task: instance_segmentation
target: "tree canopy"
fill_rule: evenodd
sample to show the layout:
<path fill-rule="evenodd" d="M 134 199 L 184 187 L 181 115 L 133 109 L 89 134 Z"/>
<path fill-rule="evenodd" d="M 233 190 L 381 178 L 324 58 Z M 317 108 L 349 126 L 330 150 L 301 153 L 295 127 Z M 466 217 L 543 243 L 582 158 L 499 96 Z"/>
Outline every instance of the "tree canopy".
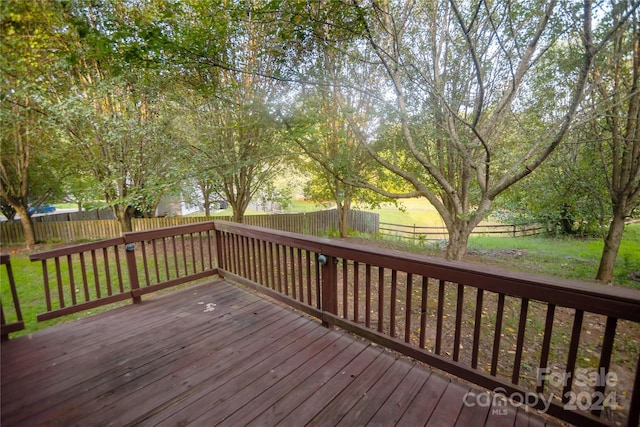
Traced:
<path fill-rule="evenodd" d="M 230 2 L 222 0 L 84 0 L 28 2 L 13 0 L 3 6 L 2 119 L 8 131 L 3 134 L 3 150 L 15 161 L 13 167 L 3 160 L 2 197 L 17 210 L 27 202 L 29 190 L 9 196 L 10 181 L 29 187 L 32 196 L 38 191 L 38 162 L 57 163 L 40 155 L 54 156 L 75 173 L 75 188 L 98 188 L 127 231 L 134 211 L 151 212 L 161 196 L 197 182 L 206 192 L 221 192 L 233 207 L 235 221 L 241 221 L 250 201 L 271 185 L 287 162 L 299 165 L 316 178 L 307 189 L 345 209 L 356 199 L 371 201 L 421 196 L 437 209 L 449 232 L 447 258 L 463 258 L 471 231 L 495 208 L 496 199 L 526 183 L 546 181 L 562 194 L 575 193 L 570 186 L 584 183 L 579 167 L 562 173 L 541 167 L 550 159 L 579 159 L 583 165 L 597 160 L 603 174 L 595 191 L 608 194 L 607 206 L 623 208 L 602 214 L 600 222 L 629 216 L 638 203 L 638 46 L 638 1 L 536 0 L 498 2 L 446 0 L 329 1 L 318 3 L 289 0 Z M 19 157 L 28 151 L 33 155 L 19 179 Z M 567 212 L 574 202 L 565 198 L 554 207 Z M 25 142 L 46 145 L 47 150 L 19 148 Z M 618 222 L 611 222 L 608 228 L 618 230 Z"/>

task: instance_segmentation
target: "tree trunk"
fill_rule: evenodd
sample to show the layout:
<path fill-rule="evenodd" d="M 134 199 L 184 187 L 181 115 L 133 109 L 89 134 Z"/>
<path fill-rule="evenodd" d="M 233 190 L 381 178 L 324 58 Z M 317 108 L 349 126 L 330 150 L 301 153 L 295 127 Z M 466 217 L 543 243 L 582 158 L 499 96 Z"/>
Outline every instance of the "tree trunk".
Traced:
<path fill-rule="evenodd" d="M 250 200 L 238 199 L 240 198 L 232 199 L 229 198 L 230 202 L 229 202 L 232 208 L 232 221 L 239 223 L 244 223 L 244 216 Z"/>
<path fill-rule="evenodd" d="M 22 206 L 13 206 L 16 212 L 20 217 L 20 219 L 22 226 L 25 239 L 25 247 L 32 250 L 35 245 L 36 241 L 35 231 L 32 218 L 30 216 L 26 207 Z"/>
<path fill-rule="evenodd" d="M 462 260 L 466 253 L 468 244 L 468 240 L 474 227 L 470 226 L 469 221 L 460 220 L 456 220 L 453 225 L 453 226 L 449 231 L 449 241 L 446 250 L 446 259 L 451 260 Z"/>
<path fill-rule="evenodd" d="M 610 285 L 613 281 L 613 275 L 615 264 L 625 225 L 624 215 L 616 214 L 611 221 L 609 228 L 609 230 L 604 242 L 604 248 L 602 254 L 598 271 L 595 279 Z"/>
<path fill-rule="evenodd" d="M 345 198 L 341 204 L 339 201 L 336 204 L 337 208 L 338 220 L 339 233 L 340 237 L 344 238 L 348 237 L 349 225 L 349 217 L 351 201 Z"/>
<path fill-rule="evenodd" d="M 210 195 L 207 191 L 203 192 L 203 200 L 205 212 L 205 216 L 208 217 L 210 216 L 210 206 L 211 202 L 210 199 Z"/>
<path fill-rule="evenodd" d="M 117 205 L 113 206 L 113 210 L 114 214 L 119 222 L 121 227 L 121 232 L 124 233 L 133 231 L 132 223 L 132 219 L 135 212 L 135 208 L 131 206 L 123 206 Z"/>
<path fill-rule="evenodd" d="M 244 222 L 244 211 L 240 209 L 235 209 L 237 208 L 233 207 L 233 211 L 232 220 L 233 222 L 242 223 Z"/>

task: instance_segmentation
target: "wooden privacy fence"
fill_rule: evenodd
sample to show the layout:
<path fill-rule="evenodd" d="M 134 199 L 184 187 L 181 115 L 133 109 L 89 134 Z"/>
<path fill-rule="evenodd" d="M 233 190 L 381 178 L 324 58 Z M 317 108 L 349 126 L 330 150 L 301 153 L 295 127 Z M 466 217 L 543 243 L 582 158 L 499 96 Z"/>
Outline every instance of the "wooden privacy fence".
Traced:
<path fill-rule="evenodd" d="M 379 230 L 380 234 L 406 240 L 410 240 L 415 243 L 420 242 L 443 240 L 448 239 L 448 232 L 446 227 L 425 227 L 413 225 L 404 225 L 388 223 L 379 223 Z M 510 224 L 480 224 L 472 231 L 472 235 L 500 235 L 512 237 L 525 236 L 543 234 L 547 232 L 546 227 L 535 224 L 524 224 L 520 225 Z"/>
<path fill-rule="evenodd" d="M 42 241 L 67 243 L 92 240 L 115 238 L 122 235 L 119 223 L 115 220 L 90 220 L 88 221 L 54 221 L 35 222 L 34 226 L 37 240 Z M 246 224 L 279 230 L 314 235 L 321 235 L 338 228 L 338 217 L 335 209 L 315 212 L 288 214 L 264 215 L 252 215 L 243 217 Z M 163 218 L 133 219 L 132 223 L 134 231 L 138 231 L 197 223 L 214 220 L 231 220 L 231 217 L 167 217 Z M 379 214 L 363 211 L 351 210 L 349 222 L 351 229 L 364 234 L 374 234 L 378 232 Z M 0 223 L 0 242 L 5 245 L 24 242 L 24 235 L 21 223 L 17 221 Z"/>

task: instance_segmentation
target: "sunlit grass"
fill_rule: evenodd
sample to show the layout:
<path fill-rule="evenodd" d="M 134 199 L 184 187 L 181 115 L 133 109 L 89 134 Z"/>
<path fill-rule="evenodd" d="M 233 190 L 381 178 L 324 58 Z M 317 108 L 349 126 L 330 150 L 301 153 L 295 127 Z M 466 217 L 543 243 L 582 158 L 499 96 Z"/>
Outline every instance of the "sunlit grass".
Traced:
<path fill-rule="evenodd" d="M 536 236 L 512 238 L 484 236 L 471 236 L 469 243 L 470 253 L 475 254 L 489 261 L 504 264 L 513 269 L 572 279 L 589 280 L 594 280 L 598 267 L 604 244 L 602 238 L 548 237 Z M 618 254 L 614 275 L 614 284 L 632 287 L 640 289 L 640 282 L 635 281 L 630 278 L 630 273 L 640 271 L 640 224 L 631 224 L 626 227 Z"/>

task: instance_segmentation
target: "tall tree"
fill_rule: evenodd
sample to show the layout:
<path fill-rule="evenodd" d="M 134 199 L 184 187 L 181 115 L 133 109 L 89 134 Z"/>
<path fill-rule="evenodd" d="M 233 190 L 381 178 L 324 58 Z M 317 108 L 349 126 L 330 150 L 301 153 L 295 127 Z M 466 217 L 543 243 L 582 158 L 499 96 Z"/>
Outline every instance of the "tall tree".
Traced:
<path fill-rule="evenodd" d="M 24 231 L 26 247 L 32 248 L 37 240 L 28 208 L 30 203 L 38 205 L 58 188 L 63 172 L 59 166 L 63 157 L 54 129 L 51 94 L 55 90 L 62 75 L 60 65 L 54 52 L 62 46 L 60 42 L 61 10 L 55 2 L 31 2 L 9 1 L 4 3 L 1 10 L 0 73 L 2 80 L 0 100 L 1 143 L 2 159 L 0 163 L 0 196 L 19 215 Z"/>
<path fill-rule="evenodd" d="M 536 169 L 563 140 L 578 109 L 593 60 L 620 26 L 602 19 L 594 39 L 592 3 L 587 0 L 580 5 L 570 2 L 473 2 L 465 6 L 453 0 L 434 2 L 353 2 L 344 15 L 353 21 L 352 27 L 361 30 L 362 40 L 351 53 L 352 75 L 378 75 L 380 83 L 371 97 L 380 101 L 393 101 L 380 106 L 380 114 L 363 126 L 355 120 L 349 120 L 362 145 L 383 166 L 406 181 L 413 189 L 403 193 L 389 191 L 376 183 L 353 180 L 356 184 L 393 198 L 424 197 L 438 210 L 449 232 L 447 258 L 460 259 L 465 255 L 469 234 L 489 211 L 498 195 Z M 397 124 L 401 144 L 395 152 L 380 152 L 371 144 L 372 130 L 380 126 L 383 109 L 389 111 L 385 119 Z M 549 73 L 562 67 L 566 72 L 561 83 L 547 80 Z M 567 59 L 556 56 L 556 46 L 568 46 L 575 55 Z M 624 2 L 614 8 L 629 4 L 620 20 L 625 22 L 638 3 Z M 523 116 L 534 117 L 533 125 L 523 125 Z M 395 162 L 399 155 L 403 157 L 403 163 Z M 351 110 L 345 101 L 343 111 Z"/>
<path fill-rule="evenodd" d="M 621 25 L 624 31 L 617 32 L 608 45 L 610 54 L 596 63 L 591 84 L 589 101 L 593 103 L 590 110 L 597 116 L 586 125 L 593 137 L 592 143 L 600 154 L 600 170 L 604 172 L 611 204 L 610 221 L 604 240 L 604 247 L 596 278 L 608 284 L 612 282 L 615 263 L 626 221 L 639 204 L 640 192 L 640 13 L 636 9 L 634 19 Z M 613 24 L 619 24 L 624 18 L 625 10 L 619 10 L 611 17 Z"/>
<path fill-rule="evenodd" d="M 337 207 L 338 219 L 338 229 L 340 237 L 347 237 L 349 229 L 349 214 L 353 204 L 377 206 L 383 201 L 389 200 L 371 191 L 349 184 L 347 180 L 356 176 L 363 180 L 367 180 L 380 172 L 377 165 L 364 149 L 359 145 L 346 120 L 341 114 L 337 100 L 326 92 L 328 85 L 310 89 L 297 107 L 294 117 L 287 120 L 289 136 L 301 149 L 307 158 L 296 163 L 295 167 L 310 178 L 305 187 L 305 195 L 309 199 L 323 204 L 329 202 Z M 329 90 L 338 90 L 335 85 Z"/>
<path fill-rule="evenodd" d="M 263 3 L 251 2 L 241 5 L 211 0 L 206 2 L 196 2 L 186 5 L 174 15 L 171 49 L 176 53 L 175 59 L 181 64 L 174 69 L 183 90 L 183 100 L 178 102 L 187 108 L 180 113 L 177 123 L 178 134 L 189 139 L 192 163 L 201 171 L 194 171 L 198 177 L 205 178 L 219 188 L 233 209 L 233 221 L 242 222 L 246 209 L 259 190 L 279 173 L 283 164 L 283 156 L 286 152 L 282 147 L 284 139 L 280 137 L 280 125 L 276 119 L 274 103 L 283 99 L 285 87 L 278 80 L 266 77 L 276 75 L 281 64 L 277 59 L 264 53 L 275 43 L 271 31 L 271 23 L 262 16 Z"/>
<path fill-rule="evenodd" d="M 69 6 L 67 18 L 76 34 L 67 40 L 67 50 L 63 54 L 68 63 L 68 75 L 71 81 L 67 92 L 60 95 L 59 121 L 64 124 L 68 132 L 70 144 L 80 153 L 78 169 L 91 174 L 100 187 L 105 199 L 119 221 L 123 232 L 132 231 L 132 219 L 137 211 L 149 216 L 153 211 L 163 194 L 176 185 L 178 171 L 174 157 L 181 149 L 170 139 L 168 129 L 169 121 L 164 114 L 166 97 L 159 69 L 152 66 L 157 58 L 158 49 L 144 49 L 153 46 L 153 34 L 139 34 L 138 22 L 146 22 L 154 10 L 153 3 L 142 9 L 125 1 L 118 1 L 106 4 L 80 1 Z"/>

